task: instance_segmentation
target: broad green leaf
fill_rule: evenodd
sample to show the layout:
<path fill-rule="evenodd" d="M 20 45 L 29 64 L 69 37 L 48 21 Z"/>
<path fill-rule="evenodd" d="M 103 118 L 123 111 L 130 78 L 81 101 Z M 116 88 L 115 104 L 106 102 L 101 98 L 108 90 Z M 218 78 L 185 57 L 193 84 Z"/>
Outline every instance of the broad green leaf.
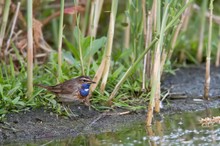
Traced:
<path fill-rule="evenodd" d="M 64 41 L 68 48 L 73 54 L 76 59 L 77 59 L 81 58 L 79 56 L 79 51 L 72 45 L 74 44 L 72 44 L 65 38 L 64 37 Z"/>
<path fill-rule="evenodd" d="M 90 43 L 92 39 L 91 37 L 87 37 L 85 38 L 84 39 L 83 37 L 81 46 L 83 51 L 82 53 L 84 57 L 86 53 L 89 49 Z"/>
<path fill-rule="evenodd" d="M 94 40 L 92 43 L 91 49 L 86 49 L 89 51 L 87 51 L 85 56 L 84 57 L 84 58 L 88 58 L 89 56 L 93 56 L 97 51 L 105 45 L 107 39 L 105 38 L 107 37 L 101 37 L 101 38 Z"/>

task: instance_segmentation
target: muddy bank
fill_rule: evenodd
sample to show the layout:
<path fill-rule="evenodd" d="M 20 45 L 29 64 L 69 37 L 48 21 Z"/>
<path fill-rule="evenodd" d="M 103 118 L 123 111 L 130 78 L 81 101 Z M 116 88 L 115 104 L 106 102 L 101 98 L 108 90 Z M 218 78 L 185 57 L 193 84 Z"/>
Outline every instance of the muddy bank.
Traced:
<path fill-rule="evenodd" d="M 7 119 L 4 123 L 0 123 L 0 143 L 7 143 L 15 141 L 26 141 L 46 139 L 56 138 L 60 138 L 75 137 L 78 135 L 83 134 L 98 133 L 118 130 L 120 128 L 134 124 L 136 122 L 145 120 L 146 111 L 142 110 L 142 111 L 126 113 L 128 110 L 118 109 L 114 111 L 110 111 L 110 114 L 108 115 L 92 110 L 90 110 L 86 107 L 82 105 L 76 104 L 72 104 L 71 108 L 74 113 L 77 113 L 78 117 L 70 119 L 64 117 L 58 116 L 52 112 L 45 110 L 42 108 L 38 109 L 34 109 L 26 112 L 20 113 L 15 113 L 7 115 Z M 203 90 L 204 86 L 204 79 L 205 73 L 204 66 L 199 67 L 189 67 L 180 69 L 176 71 L 176 75 L 165 75 L 163 78 L 162 87 L 165 93 L 169 91 L 170 95 L 167 100 L 164 100 L 163 105 L 161 112 L 163 114 L 172 114 L 177 112 L 188 111 L 192 111 L 203 110 L 209 108 L 215 108 L 220 107 L 220 68 L 212 67 L 211 72 L 211 84 L 210 91 L 211 101 L 202 101 Z"/>

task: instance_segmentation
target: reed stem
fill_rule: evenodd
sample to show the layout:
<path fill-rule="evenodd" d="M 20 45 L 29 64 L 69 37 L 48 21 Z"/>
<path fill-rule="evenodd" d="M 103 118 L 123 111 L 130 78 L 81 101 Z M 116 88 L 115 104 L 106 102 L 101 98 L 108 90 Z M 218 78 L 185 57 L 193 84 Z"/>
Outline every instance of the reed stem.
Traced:
<path fill-rule="evenodd" d="M 103 77 L 101 85 L 101 92 L 104 92 L 107 81 L 108 76 L 110 67 L 111 55 L 112 51 L 112 47 L 114 34 L 114 30 L 116 17 L 118 5 L 118 0 L 114 0 L 113 2 L 112 0 L 112 6 L 110 16 L 110 21 L 108 33 L 108 37 L 107 41 L 106 48 L 105 58 L 102 59 L 105 59 L 105 64 L 103 72 Z"/>
<path fill-rule="evenodd" d="M 32 0 L 28 0 L 27 3 L 27 30 L 28 36 L 27 40 L 28 38 L 27 51 L 27 97 L 31 97 L 33 90 L 33 27 L 32 29 L 33 25 L 32 26 L 33 19 L 33 15 Z"/>
<path fill-rule="evenodd" d="M 62 43 L 63 29 L 63 25 L 64 9 L 64 0 L 61 0 L 60 3 L 60 14 L 59 27 L 58 42 L 58 78 L 61 79 L 62 73 L 62 68 L 61 70 L 62 62 Z"/>
<path fill-rule="evenodd" d="M 96 0 L 94 1 L 92 0 L 91 5 L 90 19 L 89 30 L 89 35 L 94 36 L 92 37 L 96 37 L 97 30 L 98 28 L 98 24 L 100 17 L 103 4 L 104 0 Z"/>
<path fill-rule="evenodd" d="M 146 20 L 147 22 L 146 17 L 146 13 L 145 0 L 142 0 L 142 6 L 143 20 L 143 31 L 144 35 L 145 47 L 146 49 L 147 41 L 147 24 Z M 142 91 L 145 91 L 146 87 L 146 65 L 147 67 L 146 63 L 147 65 L 146 59 L 147 61 L 147 53 L 144 58 L 144 64 L 142 76 Z"/>
<path fill-rule="evenodd" d="M 151 74 L 152 76 L 151 72 L 152 74 L 152 55 L 151 57 L 152 52 L 151 51 L 146 54 L 146 59 L 145 57 L 146 61 L 146 76 L 149 81 L 148 82 L 147 88 L 148 88 L 152 87 L 150 85 Z M 153 21 L 152 23 L 153 18 L 152 18 L 153 16 L 150 10 L 148 13 L 147 28 L 147 36 L 146 40 L 147 38 L 146 43 L 148 44 L 145 44 L 145 48 L 149 46 L 149 45 L 152 40 L 152 30 L 153 32 L 152 27 Z"/>
<path fill-rule="evenodd" d="M 215 63 L 216 67 L 219 67 L 220 61 L 220 26 L 219 24 L 219 28 L 218 41 L 218 45 L 216 58 L 216 62 Z"/>
<path fill-rule="evenodd" d="M 78 36 L 78 45 L 79 49 L 80 61 L 81 67 L 82 75 L 85 75 L 84 68 L 83 55 L 82 53 L 81 40 L 82 35 L 80 31 L 79 24 L 80 16 L 78 16 L 77 21 Z"/>
<path fill-rule="evenodd" d="M 83 23 L 82 32 L 83 36 L 85 36 L 87 29 L 88 24 L 89 14 L 90 10 L 89 12 L 91 1 L 92 0 L 87 0 L 86 5 L 85 14 Z"/>
<path fill-rule="evenodd" d="M 160 55 L 162 51 L 162 47 L 164 43 L 163 42 L 165 34 L 164 31 L 166 24 L 168 16 L 168 11 L 170 4 L 169 2 L 165 7 L 165 11 L 164 12 L 161 26 L 160 31 L 160 37 L 158 41 L 158 44 L 157 49 L 155 55 L 155 62 L 154 60 L 155 66 L 154 65 L 153 75 L 155 72 L 155 80 L 154 78 L 155 84 L 153 81 L 153 86 L 157 87 L 156 88 L 155 93 L 150 92 L 152 93 L 151 98 L 155 98 L 155 112 L 159 113 L 160 111 L 160 80 L 161 72 L 160 70 L 161 66 L 160 61 L 161 63 L 161 55 Z"/>
<path fill-rule="evenodd" d="M 90 16 L 89 29 L 88 33 L 90 33 L 88 34 L 95 38 L 97 33 L 98 25 L 100 17 L 103 4 L 104 1 L 102 0 L 98 0 L 94 1 L 92 0 L 91 3 Z M 103 73 L 105 60 L 103 59 L 96 73 L 96 75 L 95 75 L 93 80 L 97 83 L 96 84 L 92 84 L 92 90 L 95 90 L 96 86 L 98 85 Z M 89 70 L 90 63 L 92 58 L 90 56 L 88 66 L 88 72 Z M 90 45 L 90 47 L 92 43 L 93 43 L 92 40 Z"/>
<path fill-rule="evenodd" d="M 131 26 L 130 25 L 131 21 L 130 23 L 130 18 L 128 16 L 124 16 L 126 17 L 126 20 L 125 20 L 127 24 L 126 29 L 125 27 L 124 38 L 124 48 L 128 49 L 130 46 L 130 30 L 131 32 L 130 28 Z M 131 4 L 131 0 L 129 0 L 129 2 L 127 4 L 127 9 L 129 9 L 129 7 Z"/>
<path fill-rule="evenodd" d="M 5 32 L 7 24 L 9 13 L 10 8 L 11 0 L 6 0 L 5 3 L 5 5 L 3 15 L 1 28 L 0 33 L 0 53 L 1 55 L 1 51 L 2 47 L 5 34 Z"/>
<path fill-rule="evenodd" d="M 212 24 L 213 8 L 213 1 L 215 0 L 211 0 L 210 3 L 209 9 L 210 9 L 209 25 L 208 43 L 208 45 L 206 57 L 206 73 L 205 78 L 204 93 L 204 98 L 207 100 L 209 100 L 209 96 L 210 82 L 211 78 L 210 80 L 211 77 L 210 76 L 210 70 L 211 54 L 211 47 L 212 49 L 211 45 L 212 41 L 211 43 L 212 39 Z"/>
<path fill-rule="evenodd" d="M 20 4 L 22 3 L 18 2 L 16 9 L 16 11 L 13 18 L 13 22 L 9 37 L 7 41 L 6 49 L 5 50 L 5 54 L 4 52 L 5 56 L 6 56 L 8 52 L 7 52 L 10 45 L 12 36 L 14 32 L 15 27 L 18 16 L 18 13 L 20 8 Z"/>
<path fill-rule="evenodd" d="M 205 22 L 206 19 L 204 18 L 207 16 L 205 16 L 207 4 L 208 2 L 208 0 L 203 0 L 201 12 L 201 17 L 200 15 L 201 19 L 200 32 L 199 41 L 199 45 L 197 53 L 197 59 L 200 64 L 202 62 L 203 52 L 203 44 L 204 38 L 205 24 L 206 20 Z"/>

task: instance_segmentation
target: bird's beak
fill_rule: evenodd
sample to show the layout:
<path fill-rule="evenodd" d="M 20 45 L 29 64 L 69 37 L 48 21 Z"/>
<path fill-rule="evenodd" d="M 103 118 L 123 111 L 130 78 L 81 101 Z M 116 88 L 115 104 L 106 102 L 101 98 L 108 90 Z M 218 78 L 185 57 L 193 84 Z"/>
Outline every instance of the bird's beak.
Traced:
<path fill-rule="evenodd" d="M 92 84 L 94 84 L 97 83 L 91 80 L 90 83 Z"/>

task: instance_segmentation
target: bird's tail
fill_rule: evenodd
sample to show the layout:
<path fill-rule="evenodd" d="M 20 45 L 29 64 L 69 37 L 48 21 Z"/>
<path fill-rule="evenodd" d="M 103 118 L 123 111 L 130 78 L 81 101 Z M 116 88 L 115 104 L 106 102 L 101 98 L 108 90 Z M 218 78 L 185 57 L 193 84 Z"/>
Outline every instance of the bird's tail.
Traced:
<path fill-rule="evenodd" d="M 41 87 L 41 88 L 50 89 L 50 86 L 39 84 L 34 84 L 34 86 Z"/>

